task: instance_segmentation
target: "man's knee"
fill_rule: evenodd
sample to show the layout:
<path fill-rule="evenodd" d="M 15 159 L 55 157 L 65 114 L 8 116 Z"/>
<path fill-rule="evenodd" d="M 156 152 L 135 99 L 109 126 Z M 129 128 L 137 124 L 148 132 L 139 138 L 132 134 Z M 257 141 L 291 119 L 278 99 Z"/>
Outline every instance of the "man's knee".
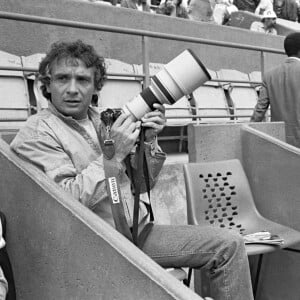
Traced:
<path fill-rule="evenodd" d="M 238 256 L 242 258 L 246 256 L 246 253 L 244 241 L 242 236 L 238 233 L 234 231 L 228 230 L 222 230 L 221 235 L 221 247 L 220 251 L 224 256 L 225 258 L 230 259 L 230 258 Z"/>

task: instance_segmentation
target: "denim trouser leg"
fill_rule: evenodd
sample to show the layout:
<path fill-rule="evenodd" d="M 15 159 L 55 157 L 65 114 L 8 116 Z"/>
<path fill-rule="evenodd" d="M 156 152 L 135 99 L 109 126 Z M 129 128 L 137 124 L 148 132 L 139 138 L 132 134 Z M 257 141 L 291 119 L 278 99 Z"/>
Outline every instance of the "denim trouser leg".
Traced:
<path fill-rule="evenodd" d="M 163 267 L 188 267 L 199 268 L 203 267 L 207 269 L 210 277 L 211 285 L 211 296 L 216 300 L 253 300 L 249 267 L 248 261 L 243 240 L 239 234 L 228 230 L 210 227 L 187 225 L 154 225 L 152 230 L 147 238 L 142 250 Z"/>

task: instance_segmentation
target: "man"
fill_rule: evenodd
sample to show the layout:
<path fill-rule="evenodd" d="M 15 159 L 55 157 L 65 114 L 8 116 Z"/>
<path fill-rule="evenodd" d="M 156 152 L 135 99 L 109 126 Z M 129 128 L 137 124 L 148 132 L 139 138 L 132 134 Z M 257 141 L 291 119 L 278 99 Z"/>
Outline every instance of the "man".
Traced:
<path fill-rule="evenodd" d="M 167 1 L 162 1 L 157 10 L 157 14 L 161 14 L 166 15 L 173 17 L 184 18 L 188 19 L 189 18 L 187 8 L 182 4 L 182 0 L 165 0 Z"/>
<path fill-rule="evenodd" d="M 121 0 L 121 5 L 119 6 L 126 8 L 135 9 L 141 11 L 149 12 L 151 11 L 150 6 L 150 1 L 146 0 Z"/>
<path fill-rule="evenodd" d="M 248 11 L 254 13 L 256 9 L 258 4 L 259 4 L 259 0 L 234 0 L 234 4 L 235 4 L 239 11 Z"/>
<path fill-rule="evenodd" d="M 273 9 L 273 1 L 271 0 L 260 0 L 259 3 L 256 8 L 254 13 L 258 15 L 263 15 L 265 11 L 272 11 Z"/>
<path fill-rule="evenodd" d="M 276 15 L 273 10 L 268 10 L 264 12 L 262 17 L 261 22 L 255 21 L 251 24 L 250 30 L 254 31 L 268 34 L 277 35 L 277 31 L 275 27 L 276 21 Z"/>
<path fill-rule="evenodd" d="M 278 18 L 285 19 L 291 21 L 296 21 L 298 17 L 298 5 L 296 0 L 274 0 L 274 10 Z"/>
<path fill-rule="evenodd" d="M 224 25 L 228 24 L 229 21 L 230 23 L 231 14 L 238 11 L 237 7 L 233 4 L 233 0 L 220 0 L 222 1 L 218 1 L 215 6 L 213 12 L 213 17 L 216 24 L 220 25 Z"/>
<path fill-rule="evenodd" d="M 188 14 L 190 19 L 196 21 L 209 22 L 213 22 L 213 13 L 215 6 L 216 5 L 215 0 L 189 0 L 188 3 Z"/>
<path fill-rule="evenodd" d="M 287 36 L 284 41 L 284 48 L 288 58 L 286 58 L 285 62 L 266 73 L 264 77 L 262 86 L 260 90 L 260 94 L 257 105 L 255 107 L 251 120 L 253 122 L 258 122 L 262 121 L 270 104 L 271 107 L 271 121 L 284 121 L 286 125 L 286 138 L 287 142 L 297 147 L 300 147 L 300 92 L 299 88 L 300 66 L 300 32 L 294 32 Z"/>
<path fill-rule="evenodd" d="M 154 103 L 154 110 L 144 115 L 141 121 L 133 121 L 131 117 L 124 114 L 118 117 L 111 128 L 109 138 L 114 141 L 114 154 L 109 157 L 102 147 L 106 133 L 97 111 L 90 106 L 92 99 L 101 88 L 105 77 L 104 61 L 91 46 L 79 41 L 70 43 L 55 43 L 40 65 L 39 70 L 43 93 L 49 100 L 49 108 L 31 117 L 17 135 L 11 145 L 14 151 L 40 168 L 61 187 L 71 193 L 73 197 L 88 207 L 114 227 L 115 226 L 110 203 L 105 184 L 105 174 L 107 170 L 118 178 L 120 184 L 125 216 L 130 227 L 132 226 L 133 199 L 130 187 L 130 181 L 126 173 L 124 159 L 134 151 L 141 127 L 146 128 L 145 137 L 145 151 L 149 165 L 149 175 L 152 186 L 155 181 L 165 159 L 165 155 L 158 146 L 156 136 L 165 126 L 164 106 Z M 211 280 L 212 296 L 215 300 L 222 299 L 249 300 L 253 299 L 247 258 L 243 239 L 236 233 L 211 227 L 158 225 L 154 224 L 141 249 L 163 267 L 205 267 L 209 272 Z M 146 196 L 140 200 L 139 226 L 142 231 L 149 222 L 149 207 Z M 135 167 L 135 154 L 132 154 L 131 161 Z"/>

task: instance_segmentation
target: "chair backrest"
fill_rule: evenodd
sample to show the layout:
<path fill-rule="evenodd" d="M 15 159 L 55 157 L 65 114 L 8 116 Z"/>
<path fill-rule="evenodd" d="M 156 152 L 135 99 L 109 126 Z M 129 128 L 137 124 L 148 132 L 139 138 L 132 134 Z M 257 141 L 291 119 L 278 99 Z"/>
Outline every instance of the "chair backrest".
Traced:
<path fill-rule="evenodd" d="M 48 107 L 48 101 L 43 95 L 40 89 L 41 84 L 37 77 L 37 73 L 34 71 L 25 71 L 24 73 L 26 77 L 28 84 L 29 91 L 30 101 L 35 107 L 36 105 L 36 110 L 39 111 L 43 109 Z M 21 56 L 22 64 L 24 68 L 26 68 L 38 70 L 39 66 L 39 65 L 42 60 L 46 55 L 45 53 L 37 53 L 29 56 Z"/>
<path fill-rule="evenodd" d="M 254 217 L 258 215 L 247 178 L 242 166 L 239 160 L 233 158 L 233 160 L 199 163 L 189 163 L 184 165 L 184 175 L 186 187 L 187 201 L 187 209 L 188 223 L 193 224 L 210 225 L 223 228 L 229 228 L 237 231 L 242 234 L 245 233 L 245 228 L 249 228 Z"/>
<path fill-rule="evenodd" d="M 166 111 L 165 114 L 167 119 L 166 126 L 185 126 L 192 122 L 192 109 L 188 100 L 186 96 L 184 96 L 172 105 L 165 104 Z M 188 118 L 183 118 L 186 116 Z"/>
<path fill-rule="evenodd" d="M 257 102 L 258 96 L 254 86 L 249 83 L 228 83 L 229 85 L 227 86 L 231 100 L 233 104 L 235 116 L 236 115 L 240 116 L 236 118 L 239 121 L 249 121 L 251 114 L 252 116 L 253 109 Z M 223 69 L 217 72 L 218 78 L 223 79 L 250 81 L 249 75 L 235 70 Z M 224 83 L 224 87 L 226 87 L 226 83 Z"/>
<path fill-rule="evenodd" d="M 204 116 L 200 119 L 197 119 L 198 123 L 205 123 L 228 122 L 230 119 L 230 113 L 226 97 L 224 90 L 220 84 L 216 82 L 209 81 L 200 87 L 196 89 L 193 93 L 193 99 L 196 111 L 194 112 L 198 115 Z M 212 70 L 208 70 L 212 78 L 213 79 L 217 79 L 217 73 Z M 218 116 L 214 117 L 209 118 L 209 116 Z"/>
<path fill-rule="evenodd" d="M 124 62 L 118 60 L 112 59 L 105 59 L 106 68 L 108 73 L 114 73 L 128 75 L 132 75 L 132 77 L 112 76 L 108 76 L 99 94 L 99 99 L 98 103 L 99 109 L 114 108 L 121 108 L 127 102 L 137 95 L 142 91 L 142 86 L 140 78 L 135 77 L 136 73 L 132 64 L 128 64 Z"/>
<path fill-rule="evenodd" d="M 24 123 L 27 119 L 30 114 L 30 106 L 26 80 L 23 75 L 23 71 L 14 71 L 0 70 L 0 128 L 20 128 Z M 21 58 L 17 56 L 1 51 L 0 52 L 0 65 L 11 67 L 22 67 Z"/>

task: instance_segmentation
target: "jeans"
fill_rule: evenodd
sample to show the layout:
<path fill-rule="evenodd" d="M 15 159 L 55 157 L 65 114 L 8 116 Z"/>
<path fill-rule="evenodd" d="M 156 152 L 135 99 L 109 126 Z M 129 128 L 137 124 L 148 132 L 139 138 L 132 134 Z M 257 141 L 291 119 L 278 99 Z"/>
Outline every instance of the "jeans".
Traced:
<path fill-rule="evenodd" d="M 210 280 L 211 295 L 201 295 L 213 297 L 214 300 L 253 300 L 249 266 L 243 239 L 239 234 L 225 229 L 216 228 L 208 226 L 180 225 L 154 225 L 143 246 L 142 250 L 164 268 L 180 267 L 205 268 L 208 272 Z"/>

